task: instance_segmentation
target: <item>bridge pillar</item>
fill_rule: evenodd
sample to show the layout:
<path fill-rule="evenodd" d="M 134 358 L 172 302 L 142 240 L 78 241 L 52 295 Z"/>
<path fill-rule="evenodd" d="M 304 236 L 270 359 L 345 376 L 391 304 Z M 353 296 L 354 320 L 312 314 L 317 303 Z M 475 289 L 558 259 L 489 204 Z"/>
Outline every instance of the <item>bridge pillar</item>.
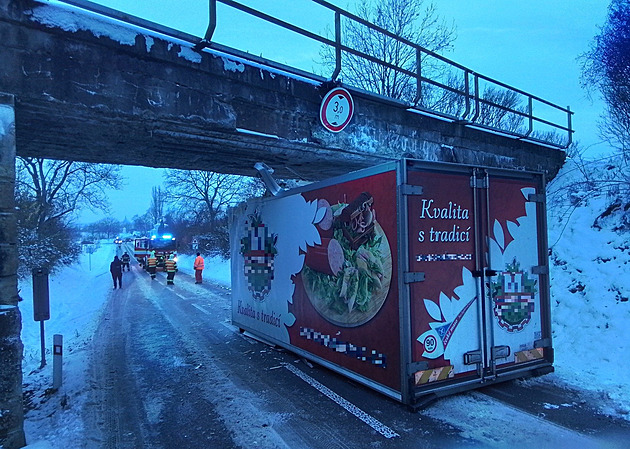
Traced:
<path fill-rule="evenodd" d="M 14 99 L 12 95 L 0 93 L 0 447 L 7 449 L 17 449 L 26 445 L 23 427 L 24 415 L 22 399 L 22 361 L 23 345 L 20 337 L 21 325 L 21 315 L 18 307 L 17 266 L 18 262 L 17 241 L 17 227 L 14 203 L 15 169 L 15 159 L 16 153 Z"/>

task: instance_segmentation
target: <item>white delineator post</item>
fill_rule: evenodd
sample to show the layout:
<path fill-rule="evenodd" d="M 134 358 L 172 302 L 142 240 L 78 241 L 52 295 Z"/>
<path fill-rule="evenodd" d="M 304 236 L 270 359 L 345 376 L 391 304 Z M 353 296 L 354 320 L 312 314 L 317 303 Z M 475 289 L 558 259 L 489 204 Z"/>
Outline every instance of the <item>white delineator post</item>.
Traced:
<path fill-rule="evenodd" d="M 63 345 L 63 336 L 59 334 L 55 334 L 53 338 L 53 389 L 59 389 L 62 384 L 62 367 Z"/>

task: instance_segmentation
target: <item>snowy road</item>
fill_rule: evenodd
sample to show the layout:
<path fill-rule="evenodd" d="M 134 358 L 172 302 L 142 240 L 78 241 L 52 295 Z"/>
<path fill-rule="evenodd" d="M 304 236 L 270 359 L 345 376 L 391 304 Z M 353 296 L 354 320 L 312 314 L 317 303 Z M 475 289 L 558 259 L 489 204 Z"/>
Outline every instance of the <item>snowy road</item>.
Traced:
<path fill-rule="evenodd" d="M 124 273 L 124 289 L 111 292 L 93 342 L 91 369 L 92 396 L 86 408 L 87 448 L 229 448 L 233 447 L 290 448 L 450 448 L 467 447 L 490 448 L 623 448 L 630 439 L 630 424 L 598 415 L 590 404 L 595 400 L 580 393 L 560 389 L 544 379 L 506 384 L 441 400 L 420 413 L 411 413 L 403 406 L 318 366 L 311 367 L 288 352 L 278 351 L 239 333 L 229 322 L 229 291 L 208 284 L 196 285 L 190 276 L 178 273 L 174 287 L 167 287 L 164 272 L 153 282 L 136 264 L 130 274 Z"/>

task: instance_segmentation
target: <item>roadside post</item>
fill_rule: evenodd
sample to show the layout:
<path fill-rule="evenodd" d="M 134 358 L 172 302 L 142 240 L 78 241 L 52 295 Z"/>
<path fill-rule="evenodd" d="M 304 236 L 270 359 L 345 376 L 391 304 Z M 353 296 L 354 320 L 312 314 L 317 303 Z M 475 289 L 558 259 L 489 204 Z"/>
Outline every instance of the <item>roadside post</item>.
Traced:
<path fill-rule="evenodd" d="M 89 271 L 91 271 L 92 265 L 91 261 L 92 257 L 92 255 L 95 251 L 95 246 L 93 243 L 89 245 L 87 250 L 89 255 Z"/>
<path fill-rule="evenodd" d="M 91 271 L 92 263 L 91 265 L 92 254 L 95 252 L 96 248 L 94 243 L 92 242 L 88 242 L 84 244 L 85 251 L 88 253 L 89 261 L 89 271 Z"/>
<path fill-rule="evenodd" d="M 53 389 L 57 390 L 61 387 L 62 383 L 62 367 L 63 345 L 63 336 L 59 334 L 55 334 L 53 338 Z"/>
<path fill-rule="evenodd" d="M 34 320 L 40 322 L 41 353 L 42 355 L 40 369 L 46 365 L 45 350 L 45 340 L 44 321 L 50 319 L 49 298 L 48 268 L 36 268 L 32 270 L 33 283 L 33 306 Z"/>

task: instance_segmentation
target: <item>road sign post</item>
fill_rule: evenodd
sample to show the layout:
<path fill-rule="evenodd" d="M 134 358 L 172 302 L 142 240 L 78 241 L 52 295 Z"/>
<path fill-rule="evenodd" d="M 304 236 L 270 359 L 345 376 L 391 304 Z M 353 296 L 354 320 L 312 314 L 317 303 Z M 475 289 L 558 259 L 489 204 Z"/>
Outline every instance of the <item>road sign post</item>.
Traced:
<path fill-rule="evenodd" d="M 95 251 L 96 250 L 94 242 L 86 245 L 86 250 L 89 255 L 89 271 L 91 271 L 91 261 L 92 255 Z"/>
<path fill-rule="evenodd" d="M 42 368 L 46 365 L 45 350 L 45 340 L 44 321 L 50 319 L 49 298 L 48 269 L 44 268 L 36 268 L 32 270 L 33 282 L 33 308 L 34 320 L 40 322 L 41 354 L 41 361 L 40 368 Z"/>

